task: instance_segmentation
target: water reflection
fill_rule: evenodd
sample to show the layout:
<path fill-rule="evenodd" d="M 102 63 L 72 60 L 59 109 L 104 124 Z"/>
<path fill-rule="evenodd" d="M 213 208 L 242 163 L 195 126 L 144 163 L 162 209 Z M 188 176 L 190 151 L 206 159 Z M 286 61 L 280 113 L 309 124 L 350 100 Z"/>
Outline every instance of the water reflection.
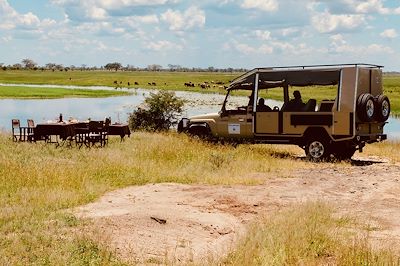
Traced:
<path fill-rule="evenodd" d="M 61 112 L 65 120 L 71 117 L 80 120 L 86 120 L 90 118 L 94 120 L 102 120 L 106 117 L 111 116 L 113 122 L 126 122 L 128 118 L 128 114 L 135 108 L 141 104 L 151 91 L 150 90 L 136 89 L 134 94 L 127 96 L 123 96 L 103 98 L 73 98 L 51 99 L 6 99 L 0 100 L 0 129 L 4 131 L 9 131 L 11 127 L 11 119 L 16 118 L 21 120 L 22 125 L 25 125 L 26 119 L 31 118 L 37 123 L 42 123 L 51 120 L 56 120 Z M 225 96 L 216 94 L 205 94 L 180 91 L 176 91 L 177 96 L 181 97 L 187 100 L 185 108 L 184 116 L 189 116 L 219 111 Z M 400 139 L 400 119 L 390 118 L 385 128 L 385 133 L 389 135 L 389 139 Z M 270 106 L 281 106 L 281 103 L 273 100 L 267 100 L 266 103 Z M 238 102 L 243 101 L 243 97 L 237 97 Z M 110 89 L 108 86 L 103 89 Z"/>

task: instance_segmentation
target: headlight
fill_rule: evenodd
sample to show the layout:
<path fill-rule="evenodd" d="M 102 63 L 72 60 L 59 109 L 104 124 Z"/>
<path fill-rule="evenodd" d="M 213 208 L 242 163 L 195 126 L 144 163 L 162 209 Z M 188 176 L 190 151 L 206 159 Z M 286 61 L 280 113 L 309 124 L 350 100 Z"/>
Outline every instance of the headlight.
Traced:
<path fill-rule="evenodd" d="M 186 128 L 188 125 L 190 120 L 186 118 L 183 118 L 182 120 L 182 124 L 183 128 Z"/>

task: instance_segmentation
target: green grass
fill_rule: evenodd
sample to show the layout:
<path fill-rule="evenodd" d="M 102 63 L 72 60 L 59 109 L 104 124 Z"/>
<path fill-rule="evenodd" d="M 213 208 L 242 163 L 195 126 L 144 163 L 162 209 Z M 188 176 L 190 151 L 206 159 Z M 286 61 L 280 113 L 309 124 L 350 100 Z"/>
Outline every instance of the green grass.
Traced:
<path fill-rule="evenodd" d="M 78 97 L 101 97 L 120 96 L 129 94 L 129 92 L 121 91 L 102 90 L 80 89 L 49 88 L 45 88 L 10 86 L 0 86 L 0 98 L 31 98 L 29 99 L 38 98 L 44 98 L 48 99 L 53 98 Z"/>
<path fill-rule="evenodd" d="M 236 265 L 359 265 L 399 265 L 400 257 L 388 249 L 374 250 L 370 244 L 368 234 L 362 231 L 352 218 L 345 217 L 335 218 L 333 209 L 325 204 L 319 203 L 308 203 L 280 212 L 276 212 L 260 221 L 253 224 L 248 234 L 239 244 L 236 250 L 228 256 L 223 264 Z"/>
<path fill-rule="evenodd" d="M 0 83 L 33 84 L 68 85 L 85 86 L 105 86 L 116 87 L 113 81 L 118 81 L 118 86 L 133 88 L 138 87 L 148 89 L 152 88 L 172 90 L 182 90 L 209 93 L 218 93 L 225 94 L 225 90 L 219 86 L 228 85 L 230 81 L 243 73 L 192 72 L 159 72 L 137 71 L 130 72 L 114 71 L 54 71 L 56 72 L 48 71 L 8 70 L 6 71 L 0 70 Z M 400 115 L 400 75 L 383 75 L 384 93 L 389 97 L 392 107 L 392 114 Z M 336 88 L 329 87 L 311 87 L 301 88 L 302 94 L 304 99 L 314 98 L 318 101 L 325 99 L 333 99 L 336 95 Z M 278 100 L 282 100 L 282 90 L 277 89 L 269 90 L 267 95 L 263 94 L 262 96 L 268 98 Z M 211 88 L 202 89 L 198 85 L 205 82 L 210 82 Z M 197 85 L 195 88 L 183 86 L 185 82 L 191 82 Z M 224 85 L 216 85 L 215 82 L 222 82 Z M 147 84 L 152 82 L 156 82 L 156 86 Z M 138 81 L 139 85 L 133 83 Z"/>
<path fill-rule="evenodd" d="M 27 71 L 23 70 L 9 71 L 4 71 L 0 70 L 0 83 L 13 83 L 18 84 L 22 83 L 37 84 L 63 85 L 96 86 L 105 86 L 116 87 L 114 81 L 118 81 L 118 86 L 136 88 L 153 88 L 173 90 L 205 91 L 216 92 L 224 92 L 224 88 L 220 88 L 216 85 L 208 89 L 202 89 L 197 85 L 206 81 L 211 83 L 212 81 L 226 84 L 240 74 L 232 73 L 184 72 L 159 72 L 137 71 L 132 72 L 112 71 L 70 71 L 66 72 L 54 71 Z M 183 86 L 187 81 L 196 84 L 195 88 Z M 147 84 L 155 82 L 156 86 Z M 134 85 L 134 82 L 138 82 L 139 85 Z M 128 82 L 131 84 L 129 87 Z"/>

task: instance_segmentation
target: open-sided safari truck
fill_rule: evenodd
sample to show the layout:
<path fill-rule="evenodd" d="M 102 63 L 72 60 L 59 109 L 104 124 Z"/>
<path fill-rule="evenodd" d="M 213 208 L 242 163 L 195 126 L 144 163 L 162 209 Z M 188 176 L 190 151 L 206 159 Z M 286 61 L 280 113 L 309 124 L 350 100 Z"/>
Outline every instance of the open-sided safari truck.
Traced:
<path fill-rule="evenodd" d="M 177 127 L 179 132 L 187 132 L 193 135 L 215 139 L 228 139 L 240 142 L 247 141 L 258 143 L 283 144 L 295 144 L 304 149 L 308 158 L 315 160 L 321 160 L 332 155 L 339 159 L 351 158 L 357 149 L 361 151 L 365 144 L 381 141 L 386 139 L 383 129 L 390 112 L 390 103 L 388 98 L 382 94 L 382 66 L 364 64 L 345 64 L 343 65 L 330 65 L 260 68 L 254 69 L 235 79 L 227 89 L 227 94 L 220 113 L 201 115 L 182 119 Z M 262 99 L 272 97 L 276 99 L 282 98 L 280 102 L 276 100 L 276 106 L 265 106 Z M 289 100 L 293 92 L 295 99 Z M 301 94 L 308 96 L 301 100 Z M 249 97 L 234 97 L 235 95 L 247 96 Z"/>

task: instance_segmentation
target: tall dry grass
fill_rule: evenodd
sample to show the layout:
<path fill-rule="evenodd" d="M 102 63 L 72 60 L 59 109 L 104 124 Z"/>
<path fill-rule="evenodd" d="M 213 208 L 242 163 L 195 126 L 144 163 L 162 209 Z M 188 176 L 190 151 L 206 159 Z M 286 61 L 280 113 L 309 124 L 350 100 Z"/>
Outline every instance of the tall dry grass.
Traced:
<path fill-rule="evenodd" d="M 0 265 L 50 264 L 55 265 L 76 264 L 92 264 L 99 265 L 120 263 L 113 255 L 112 251 L 90 238 L 84 236 L 77 230 L 84 222 L 65 212 L 63 210 L 93 201 L 106 192 L 131 185 L 164 182 L 221 184 L 244 184 L 251 185 L 263 183 L 268 177 L 287 177 L 293 169 L 316 166 L 299 158 L 303 153 L 300 148 L 289 146 L 257 145 L 241 145 L 237 147 L 209 144 L 191 139 L 184 135 L 136 133 L 132 137 L 123 142 L 116 138 L 111 138 L 108 147 L 100 149 L 57 148 L 53 145 L 41 143 L 14 143 L 8 134 L 0 134 Z M 270 238 L 279 237 L 278 233 L 268 235 L 266 230 L 255 238 Z M 230 263 L 240 263 L 240 259 L 232 256 Z M 303 218 L 299 216 L 295 219 L 311 219 L 310 215 Z"/>
<path fill-rule="evenodd" d="M 0 264 L 68 264 L 81 261 L 93 260 L 102 264 L 114 261 L 107 249 L 71 233 L 69 229 L 78 225 L 82 222 L 60 211 L 93 201 L 107 191 L 131 185 L 162 182 L 225 184 L 258 184 L 264 182 L 265 178 L 283 175 L 293 167 L 306 167 L 306 162 L 293 158 L 298 148 L 286 147 L 276 148 L 264 145 L 240 145 L 236 148 L 229 146 L 213 145 L 193 140 L 185 136 L 178 135 L 135 133 L 132 137 L 123 142 L 116 138 L 111 139 L 108 147 L 100 149 L 57 148 L 53 145 L 41 143 L 13 143 L 9 135 L 0 134 Z"/>
<path fill-rule="evenodd" d="M 366 145 L 364 152 L 360 155 L 375 156 L 386 158 L 390 160 L 391 162 L 395 163 L 400 162 L 400 141 L 395 141 L 391 140 L 389 141 L 384 141 L 380 143 L 375 143 L 370 145 Z"/>
<path fill-rule="evenodd" d="M 253 224 L 245 238 L 238 245 L 237 250 L 230 254 L 223 264 L 236 265 L 356 265 L 399 265 L 400 257 L 389 249 L 372 249 L 368 235 L 360 233 L 355 222 L 347 217 L 335 218 L 332 207 L 322 203 L 307 203 L 284 211 L 274 213 L 260 221 Z"/>

